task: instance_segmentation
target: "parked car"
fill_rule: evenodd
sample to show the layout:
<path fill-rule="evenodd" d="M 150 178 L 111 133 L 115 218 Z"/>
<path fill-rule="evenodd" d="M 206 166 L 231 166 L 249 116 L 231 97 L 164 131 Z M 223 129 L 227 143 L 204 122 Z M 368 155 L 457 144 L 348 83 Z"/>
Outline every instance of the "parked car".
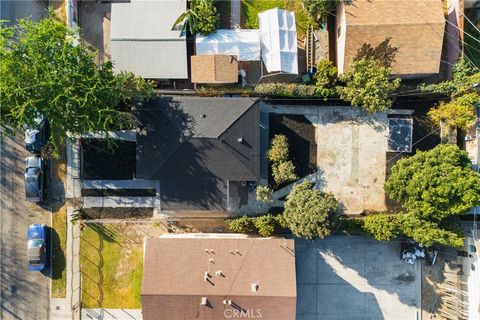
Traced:
<path fill-rule="evenodd" d="M 44 159 L 36 155 L 26 158 L 25 163 L 25 170 L 24 174 L 26 199 L 31 202 L 41 203 L 44 202 L 46 193 L 46 184 L 45 177 L 46 163 Z"/>
<path fill-rule="evenodd" d="M 46 246 L 47 246 L 46 226 L 42 224 L 33 224 L 28 227 L 27 234 L 28 243 L 27 244 L 28 268 L 29 271 L 41 271 L 45 269 L 47 264 L 46 265 L 47 257 L 46 259 L 47 250 Z"/>
<path fill-rule="evenodd" d="M 48 120 L 40 116 L 35 119 L 35 125 L 32 127 L 27 127 L 25 130 L 25 138 L 24 140 L 26 149 L 33 153 L 40 153 L 47 143 L 49 138 L 49 125 Z"/>

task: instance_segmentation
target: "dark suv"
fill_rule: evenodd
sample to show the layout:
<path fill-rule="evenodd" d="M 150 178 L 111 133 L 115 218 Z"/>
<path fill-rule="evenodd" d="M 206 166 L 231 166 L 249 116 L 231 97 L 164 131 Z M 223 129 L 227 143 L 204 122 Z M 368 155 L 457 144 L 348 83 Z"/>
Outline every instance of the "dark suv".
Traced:
<path fill-rule="evenodd" d="M 32 202 L 40 203 L 44 202 L 46 193 L 46 181 L 45 179 L 46 163 L 44 159 L 36 155 L 35 156 L 31 156 L 25 159 L 25 171 L 24 173 L 26 200 Z"/>

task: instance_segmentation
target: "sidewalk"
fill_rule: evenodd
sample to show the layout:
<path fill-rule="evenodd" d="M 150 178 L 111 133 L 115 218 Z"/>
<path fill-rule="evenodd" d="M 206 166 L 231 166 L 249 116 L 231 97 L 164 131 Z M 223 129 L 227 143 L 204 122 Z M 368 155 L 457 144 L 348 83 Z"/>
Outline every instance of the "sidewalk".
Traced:
<path fill-rule="evenodd" d="M 107 320 L 142 320 L 143 318 L 142 314 L 141 309 L 107 309 L 101 308 L 91 309 L 83 308 L 82 311 L 82 316 L 84 319 Z"/>

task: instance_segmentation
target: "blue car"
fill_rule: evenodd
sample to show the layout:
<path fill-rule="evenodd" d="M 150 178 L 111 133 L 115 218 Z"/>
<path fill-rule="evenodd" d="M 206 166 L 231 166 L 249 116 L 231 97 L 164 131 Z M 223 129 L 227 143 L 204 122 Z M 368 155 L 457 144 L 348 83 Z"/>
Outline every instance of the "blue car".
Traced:
<path fill-rule="evenodd" d="M 27 234 L 28 242 L 27 249 L 28 263 L 28 267 L 29 271 L 40 271 L 45 270 L 46 266 L 46 247 L 47 243 L 46 230 L 46 226 L 42 224 L 33 224 L 28 227 Z"/>

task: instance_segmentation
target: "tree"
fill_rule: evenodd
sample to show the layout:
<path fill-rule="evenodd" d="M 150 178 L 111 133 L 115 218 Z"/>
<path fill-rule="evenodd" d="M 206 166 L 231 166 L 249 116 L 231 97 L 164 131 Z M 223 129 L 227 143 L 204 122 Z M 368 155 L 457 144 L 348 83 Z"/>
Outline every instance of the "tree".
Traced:
<path fill-rule="evenodd" d="M 338 204 L 333 195 L 325 193 L 319 190 L 313 190 L 311 182 L 305 181 L 300 184 L 295 185 L 288 196 L 285 205 L 284 217 L 287 225 L 294 235 L 300 237 L 304 237 L 308 239 L 312 239 L 317 236 L 323 238 L 330 234 L 337 214 Z"/>
<path fill-rule="evenodd" d="M 440 102 L 440 104 L 428 112 L 429 117 L 436 123 L 443 123 L 452 128 L 458 128 L 466 130 L 476 122 L 476 111 L 475 106 L 480 100 L 480 96 L 474 92 L 470 92 L 453 99 L 449 102 Z"/>
<path fill-rule="evenodd" d="M 364 43 L 360 49 L 358 49 L 357 54 L 353 61 L 364 59 L 372 59 L 378 62 L 381 67 L 390 68 L 395 60 L 395 56 L 399 48 L 391 46 L 390 42 L 391 38 L 387 38 L 379 44 L 374 48 L 368 43 Z"/>
<path fill-rule="evenodd" d="M 259 216 L 254 219 L 254 224 L 259 234 L 260 235 L 264 237 L 269 237 L 273 235 L 275 231 L 276 224 L 276 220 L 274 216 L 273 216 L 269 214 L 267 215 Z"/>
<path fill-rule="evenodd" d="M 318 23 L 321 24 L 325 23 L 328 17 L 336 8 L 338 0 L 303 0 L 303 5 L 305 9 L 313 20 Z"/>
<path fill-rule="evenodd" d="M 345 100 L 350 101 L 352 106 L 361 106 L 369 112 L 384 111 L 390 108 L 393 102 L 388 97 L 400 84 L 400 79 L 396 79 L 392 81 L 389 80 L 391 69 L 381 66 L 375 59 L 360 59 L 352 63 L 351 69 L 339 78 L 346 85 L 337 87 L 340 97 Z"/>
<path fill-rule="evenodd" d="M 417 242 L 422 244 L 428 247 L 434 245 L 440 245 L 458 247 L 462 247 L 464 242 L 463 236 L 457 231 L 443 228 L 437 223 L 423 219 L 414 213 L 401 213 L 397 214 L 382 214 L 370 215 L 365 218 L 363 230 L 379 241 L 389 241 L 400 235 L 403 235 L 411 238 Z"/>
<path fill-rule="evenodd" d="M 0 87 L 1 123 L 3 131 L 11 133 L 22 128 L 26 125 L 33 126 L 37 117 L 42 116 L 49 120 L 51 132 L 50 142 L 53 146 L 54 156 L 58 156 L 59 147 L 67 137 L 67 134 L 78 135 L 90 132 L 106 132 L 113 129 L 131 128 L 135 122 L 130 112 L 121 111 L 120 108 L 129 110 L 129 105 L 136 100 L 147 100 L 153 94 L 153 84 L 128 73 L 113 75 L 112 64 L 108 62 L 98 65 L 94 63 L 95 51 L 90 47 L 75 44 L 74 33 L 51 15 L 47 18 L 37 22 L 21 19 L 15 26 L 6 26 L 4 22 L 0 24 Z"/>
<path fill-rule="evenodd" d="M 207 35 L 214 32 L 218 29 L 219 23 L 219 15 L 215 6 L 214 5 L 212 0 L 188 0 L 189 8 L 177 18 L 172 28 L 176 28 L 178 25 L 182 24 L 182 32 L 186 30 L 187 25 L 192 35 L 200 34 L 203 35 Z"/>
<path fill-rule="evenodd" d="M 400 234 L 401 228 L 400 224 L 398 220 L 398 215 L 394 214 L 374 214 L 372 215 L 368 215 L 364 220 L 363 230 L 369 234 L 377 240 L 382 241 L 389 241 L 395 238 Z"/>
<path fill-rule="evenodd" d="M 338 79 L 337 75 L 338 71 L 331 61 L 327 60 L 322 60 L 317 64 L 316 69 L 317 69 L 314 76 L 315 84 L 321 96 L 325 97 L 325 98 L 336 95 L 336 90 L 335 90 L 337 83 Z"/>
<path fill-rule="evenodd" d="M 423 84 L 418 88 L 424 92 L 433 92 L 447 95 L 451 98 L 448 103 L 442 102 L 428 113 L 434 122 L 443 123 L 451 127 L 457 127 L 466 130 L 475 123 L 476 117 L 476 105 L 480 100 L 480 94 L 476 91 L 472 89 L 474 84 L 480 83 L 480 74 L 475 67 L 468 63 L 461 58 L 454 66 L 451 80 L 445 81 L 438 84 L 427 85 Z"/>
<path fill-rule="evenodd" d="M 453 145 L 439 145 L 430 151 L 419 151 L 412 157 L 401 159 L 393 166 L 389 177 L 385 184 L 385 190 L 389 197 L 403 204 L 407 211 L 413 213 L 426 220 L 436 222 L 451 216 L 463 214 L 473 207 L 480 204 L 480 174 L 470 169 L 471 163 L 466 152 Z"/>
<path fill-rule="evenodd" d="M 462 235 L 454 231 L 441 228 L 438 223 L 426 220 L 413 213 L 408 213 L 398 215 L 401 231 L 405 236 L 410 237 L 417 242 L 429 247 L 435 244 L 456 247 L 462 247 L 464 244 L 464 239 Z"/>
<path fill-rule="evenodd" d="M 289 161 L 285 161 L 272 164 L 272 175 L 274 180 L 277 185 L 281 185 L 283 183 L 293 181 L 297 179 L 298 179 L 298 177 L 295 173 L 295 167 L 292 161 L 288 160 Z"/>
<path fill-rule="evenodd" d="M 289 147 L 288 141 L 285 135 L 280 134 L 276 134 L 278 135 L 275 135 L 271 142 L 271 146 L 267 153 L 268 159 L 269 161 L 274 162 L 279 162 L 288 161 Z"/>
<path fill-rule="evenodd" d="M 272 201 L 273 190 L 270 187 L 266 186 L 257 186 L 256 189 L 256 197 L 257 201 L 260 201 L 266 203 L 271 203 Z"/>

